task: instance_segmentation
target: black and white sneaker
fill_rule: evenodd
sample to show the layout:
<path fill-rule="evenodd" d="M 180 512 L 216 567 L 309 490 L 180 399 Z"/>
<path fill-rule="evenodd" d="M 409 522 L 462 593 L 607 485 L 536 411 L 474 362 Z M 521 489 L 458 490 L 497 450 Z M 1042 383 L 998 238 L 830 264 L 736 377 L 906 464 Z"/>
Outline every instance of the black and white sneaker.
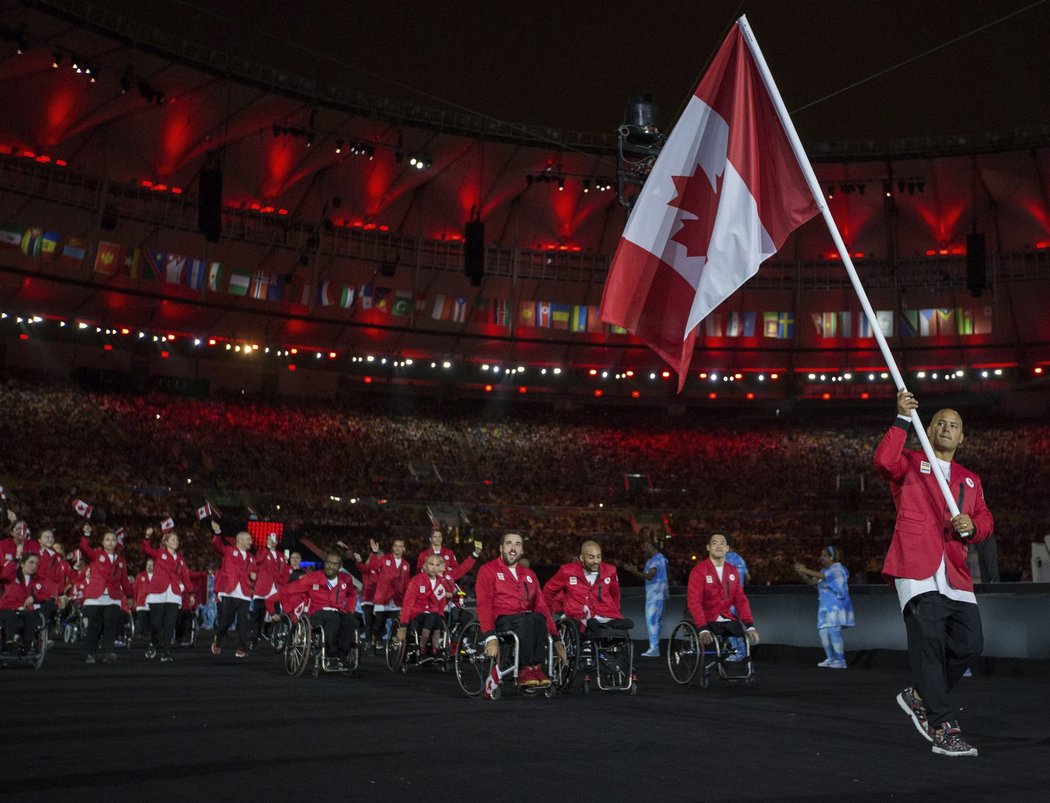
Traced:
<path fill-rule="evenodd" d="M 919 733 L 928 741 L 933 742 L 934 738 L 930 731 L 927 712 L 916 691 L 912 686 L 897 694 L 896 700 L 903 711 L 910 717 Z"/>
<path fill-rule="evenodd" d="M 978 757 L 978 750 L 964 740 L 957 722 L 946 721 L 933 731 L 933 742 L 932 753 L 953 757 Z"/>

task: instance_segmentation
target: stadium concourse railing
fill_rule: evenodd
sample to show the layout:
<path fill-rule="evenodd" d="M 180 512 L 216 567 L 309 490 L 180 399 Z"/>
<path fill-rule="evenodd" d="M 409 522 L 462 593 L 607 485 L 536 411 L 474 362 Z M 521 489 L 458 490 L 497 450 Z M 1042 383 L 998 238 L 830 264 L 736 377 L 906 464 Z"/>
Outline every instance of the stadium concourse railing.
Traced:
<path fill-rule="evenodd" d="M 359 227 L 344 227 L 246 209 L 225 208 L 223 239 L 317 256 L 322 259 L 374 264 L 396 260 L 425 271 L 462 274 L 462 243 L 430 239 Z M 10 154 L 0 154 L 0 190 L 96 216 L 106 209 L 106 215 L 179 232 L 198 232 L 197 198 L 188 194 L 157 193 L 138 185 L 110 181 L 69 168 Z M 584 252 L 489 246 L 486 250 L 486 275 L 519 281 L 546 281 L 602 285 L 608 268 L 609 256 Z M 868 289 L 895 287 L 965 288 L 967 267 L 963 255 L 900 258 L 894 263 L 857 259 L 858 271 Z M 850 284 L 837 260 L 811 262 L 771 261 L 748 285 L 758 289 L 843 289 Z M 1050 248 L 1039 251 L 991 255 L 988 282 L 1050 279 Z M 25 225 L 38 225 L 28 219 Z"/>

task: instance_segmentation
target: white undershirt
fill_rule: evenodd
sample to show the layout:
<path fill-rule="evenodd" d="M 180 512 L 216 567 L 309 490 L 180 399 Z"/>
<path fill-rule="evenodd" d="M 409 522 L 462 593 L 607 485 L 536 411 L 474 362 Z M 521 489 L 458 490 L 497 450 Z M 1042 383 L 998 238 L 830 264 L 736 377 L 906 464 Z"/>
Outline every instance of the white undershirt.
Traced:
<path fill-rule="evenodd" d="M 593 586 L 596 582 L 598 578 L 598 572 L 596 571 L 592 572 L 584 570 L 584 577 L 588 584 Z"/>
<path fill-rule="evenodd" d="M 714 566 L 716 573 L 718 577 L 719 583 L 723 582 L 724 563 L 721 565 L 716 565 Z M 730 621 L 728 618 L 720 614 L 715 621 Z"/>

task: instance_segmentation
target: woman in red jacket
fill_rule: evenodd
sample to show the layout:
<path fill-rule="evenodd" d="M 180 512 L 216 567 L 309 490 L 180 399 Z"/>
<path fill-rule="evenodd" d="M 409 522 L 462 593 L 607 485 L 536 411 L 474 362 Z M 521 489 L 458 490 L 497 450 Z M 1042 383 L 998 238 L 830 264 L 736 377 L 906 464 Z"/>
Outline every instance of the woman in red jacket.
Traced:
<path fill-rule="evenodd" d="M 0 575 L 0 579 L 3 583 L 3 594 L 0 598 L 0 623 L 3 627 L 4 639 L 3 647 L 5 652 L 14 652 L 29 643 L 39 628 L 44 626 L 49 612 L 54 610 L 54 604 L 51 598 L 52 591 L 45 578 L 38 576 L 39 556 L 34 553 L 25 552 L 15 561 L 8 562 Z"/>
<path fill-rule="evenodd" d="M 152 659 L 159 653 L 161 663 L 173 661 L 170 650 L 184 595 L 189 595 L 190 580 L 189 571 L 178 549 L 180 543 L 178 534 L 172 530 L 162 536 L 160 548 L 153 547 L 148 540 L 153 535 L 153 529 L 148 527 L 142 547 L 144 553 L 153 559 L 154 571 L 148 587 L 145 601 L 149 608 L 150 618 L 151 643 L 146 652 L 146 657 Z"/>
<path fill-rule="evenodd" d="M 80 547 L 83 555 L 91 562 L 87 572 L 87 583 L 84 593 L 84 610 L 88 619 L 86 664 L 95 664 L 101 636 L 102 648 L 102 661 L 109 664 L 118 658 L 112 648 L 117 630 L 122 620 L 122 603 L 133 591 L 127 572 L 126 562 L 117 549 L 117 535 L 111 531 L 106 531 L 102 538 L 102 549 L 93 548 L 90 541 L 91 525 L 85 525 Z"/>

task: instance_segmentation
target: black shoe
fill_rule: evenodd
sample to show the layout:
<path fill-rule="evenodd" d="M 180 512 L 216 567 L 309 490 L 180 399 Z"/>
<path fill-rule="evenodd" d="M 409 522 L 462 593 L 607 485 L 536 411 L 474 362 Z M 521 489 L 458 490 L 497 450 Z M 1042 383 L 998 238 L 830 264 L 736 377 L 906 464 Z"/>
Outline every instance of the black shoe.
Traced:
<path fill-rule="evenodd" d="M 932 753 L 953 757 L 974 757 L 978 756 L 978 750 L 967 743 L 963 738 L 957 722 L 947 721 L 942 723 L 933 732 L 933 742 Z"/>
<path fill-rule="evenodd" d="M 900 707 L 912 720 L 919 733 L 930 742 L 934 741 L 928 721 L 928 714 L 916 691 L 913 687 L 909 687 L 898 694 L 896 699 Z"/>
<path fill-rule="evenodd" d="M 160 660 L 161 663 L 173 662 L 173 657 L 168 653 L 164 653 L 166 654 L 161 655 Z"/>
<path fill-rule="evenodd" d="M 101 661 L 103 663 L 113 663 L 117 661 L 117 655 L 113 652 L 102 654 Z"/>
<path fill-rule="evenodd" d="M 92 665 L 96 663 L 96 658 L 94 654 L 88 654 L 85 659 L 85 664 Z"/>
<path fill-rule="evenodd" d="M 152 660 L 156 657 L 157 653 L 156 648 L 152 645 L 147 647 L 145 653 L 145 657 Z"/>

